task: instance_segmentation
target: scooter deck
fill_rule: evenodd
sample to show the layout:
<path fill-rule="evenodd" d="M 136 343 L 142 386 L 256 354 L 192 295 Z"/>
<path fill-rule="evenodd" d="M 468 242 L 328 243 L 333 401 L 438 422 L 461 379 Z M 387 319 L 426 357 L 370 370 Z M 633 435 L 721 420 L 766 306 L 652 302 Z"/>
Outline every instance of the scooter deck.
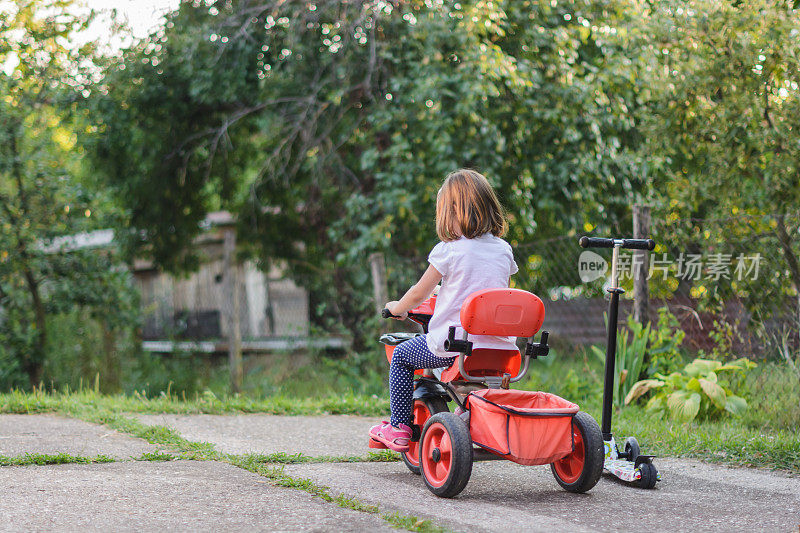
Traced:
<path fill-rule="evenodd" d="M 616 444 L 613 438 L 609 441 L 604 441 L 604 449 L 605 455 L 604 468 L 604 472 L 612 475 L 625 482 L 634 483 L 640 480 L 642 475 L 639 466 L 635 461 L 619 458 L 617 452 Z M 656 470 L 656 480 L 661 482 L 661 473 Z"/>
<path fill-rule="evenodd" d="M 622 459 L 606 459 L 604 463 L 604 471 L 626 482 L 635 482 L 642 478 L 638 467 L 633 462 Z M 660 472 L 658 475 L 658 479 L 660 479 Z"/>

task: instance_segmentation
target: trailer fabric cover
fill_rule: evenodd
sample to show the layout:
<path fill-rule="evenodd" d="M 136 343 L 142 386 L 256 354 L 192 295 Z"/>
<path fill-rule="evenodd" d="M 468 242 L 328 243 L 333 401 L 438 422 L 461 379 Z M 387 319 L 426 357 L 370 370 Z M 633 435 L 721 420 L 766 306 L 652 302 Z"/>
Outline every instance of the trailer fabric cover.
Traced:
<path fill-rule="evenodd" d="M 466 404 L 470 412 L 470 430 L 473 442 L 477 445 L 512 461 L 525 465 L 549 464 L 564 457 L 573 451 L 573 417 L 580 410 L 577 405 L 553 394 L 542 392 L 496 389 L 484 389 L 468 394 Z"/>

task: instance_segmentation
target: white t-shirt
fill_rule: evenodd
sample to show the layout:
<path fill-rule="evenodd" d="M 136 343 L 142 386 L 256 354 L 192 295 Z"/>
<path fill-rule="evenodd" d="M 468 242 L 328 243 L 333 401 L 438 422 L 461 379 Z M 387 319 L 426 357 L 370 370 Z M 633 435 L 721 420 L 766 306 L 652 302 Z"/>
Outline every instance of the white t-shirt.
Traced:
<path fill-rule="evenodd" d="M 434 312 L 429 324 L 427 344 L 430 351 L 440 357 L 451 357 L 458 354 L 444 351 L 444 342 L 447 338 L 450 326 L 456 326 L 456 338 L 461 339 L 463 335 L 460 319 L 460 312 L 463 302 L 470 294 L 479 290 L 491 288 L 508 288 L 510 276 L 518 271 L 510 245 L 502 239 L 489 233 L 473 239 L 462 237 L 455 241 L 441 242 L 435 246 L 429 254 L 428 261 L 443 277 L 436 301 Z M 479 335 L 470 335 L 468 340 L 472 342 L 474 348 L 517 349 L 514 337 Z"/>

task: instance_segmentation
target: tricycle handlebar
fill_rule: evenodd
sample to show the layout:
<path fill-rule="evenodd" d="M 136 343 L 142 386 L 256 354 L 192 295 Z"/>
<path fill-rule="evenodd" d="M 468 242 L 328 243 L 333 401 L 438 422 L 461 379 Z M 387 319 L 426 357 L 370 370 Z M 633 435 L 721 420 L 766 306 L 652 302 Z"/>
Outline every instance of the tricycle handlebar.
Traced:
<path fill-rule="evenodd" d="M 408 312 L 407 315 L 408 318 L 422 325 L 426 325 L 429 321 L 432 315 L 422 313 Z M 385 319 L 394 318 L 400 318 L 400 317 L 391 313 L 388 309 L 384 308 L 381 312 L 381 317 Z"/>
<path fill-rule="evenodd" d="M 601 238 L 584 236 L 579 239 L 580 246 L 584 248 L 612 248 L 616 246 L 627 249 L 653 250 L 656 242 L 651 239 L 621 239 Z"/>

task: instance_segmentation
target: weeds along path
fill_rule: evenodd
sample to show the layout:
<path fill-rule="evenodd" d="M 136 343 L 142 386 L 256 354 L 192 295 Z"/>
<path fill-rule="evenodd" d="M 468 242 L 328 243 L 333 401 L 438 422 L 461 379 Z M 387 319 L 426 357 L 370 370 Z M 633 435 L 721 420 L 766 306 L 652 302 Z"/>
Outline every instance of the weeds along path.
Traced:
<path fill-rule="evenodd" d="M 368 505 L 352 497 L 331 493 L 328 487 L 284 473 L 285 463 L 325 462 L 398 461 L 396 454 L 374 452 L 368 455 L 307 457 L 300 454 L 233 454 L 217 451 L 212 443 L 190 441 L 163 425 L 146 425 L 129 416 L 91 405 L 72 406 L 64 413 L 82 420 L 50 415 L 0 415 L 0 467 L 0 481 L 7 490 L 0 504 L 0 511 L 6 525 L 15 530 L 41 529 L 72 530 L 98 527 L 111 530 L 218 529 L 317 531 L 389 531 L 398 528 L 416 531 L 441 531 L 434 523 L 405 514 L 383 511 L 379 505 Z"/>

